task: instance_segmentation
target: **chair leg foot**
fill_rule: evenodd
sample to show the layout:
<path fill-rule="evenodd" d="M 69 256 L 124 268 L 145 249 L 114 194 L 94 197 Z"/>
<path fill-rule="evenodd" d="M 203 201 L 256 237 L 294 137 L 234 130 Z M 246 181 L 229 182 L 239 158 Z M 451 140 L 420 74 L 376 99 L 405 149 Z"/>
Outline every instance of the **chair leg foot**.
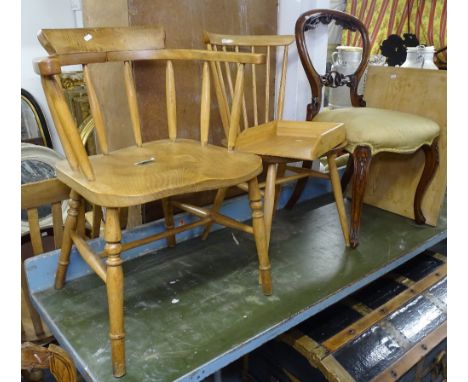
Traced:
<path fill-rule="evenodd" d="M 425 165 L 419 182 L 416 190 L 414 202 L 414 210 L 415 222 L 418 224 L 425 224 L 426 220 L 424 215 L 422 211 L 422 201 L 429 185 L 434 176 L 439 164 L 438 139 L 435 139 L 431 145 L 424 145 L 421 149 L 423 150 L 425 157 Z"/>
<path fill-rule="evenodd" d="M 105 250 L 107 257 L 107 274 L 106 281 L 109 315 L 109 336 L 111 344 L 113 375 L 116 377 L 121 377 L 126 374 L 125 357 L 125 341 L 124 318 L 124 278 L 123 273 L 122 260 L 120 256 L 122 248 L 121 243 L 121 230 L 119 222 L 119 213 L 117 208 L 108 208 L 106 212 L 105 241 Z"/>
<path fill-rule="evenodd" d="M 370 165 L 372 157 L 370 148 L 366 146 L 358 146 L 354 151 L 353 155 L 354 167 L 354 173 L 352 195 L 351 218 L 350 243 L 352 248 L 356 248 L 359 243 L 359 237 L 361 213 L 364 196 Z"/>
<path fill-rule="evenodd" d="M 296 204 L 300 197 L 307 183 L 308 178 L 302 178 L 297 181 L 297 182 L 292 194 L 289 199 L 285 206 L 286 209 L 290 209 Z M 313 161 L 303 161 L 302 168 L 309 169 L 311 169 Z"/>
<path fill-rule="evenodd" d="M 338 172 L 336 164 L 336 153 L 329 153 L 327 156 L 329 172 L 330 177 L 336 205 L 345 243 L 348 248 L 350 245 L 349 229 L 346 214 L 343 195 L 342 191 Z"/>
<path fill-rule="evenodd" d="M 265 225 L 260 192 L 257 178 L 253 178 L 249 183 L 249 198 L 252 211 L 252 219 L 254 235 L 257 251 L 259 262 L 259 271 L 262 289 L 263 293 L 266 295 L 271 295 L 272 293 L 271 268 L 268 253 L 268 247 L 266 238 Z"/>
<path fill-rule="evenodd" d="M 174 228 L 173 206 L 172 205 L 169 199 L 170 198 L 163 198 L 162 201 L 162 205 L 164 216 L 166 229 L 169 230 Z M 170 247 L 174 247 L 176 244 L 176 239 L 175 234 L 172 235 L 167 237 L 166 241 L 169 248 Z"/>
<path fill-rule="evenodd" d="M 72 246 L 71 232 L 76 230 L 80 208 L 81 198 L 76 192 L 72 190 L 70 196 L 69 207 L 65 224 L 60 255 L 55 280 L 55 289 L 61 289 L 64 285 L 68 267 L 70 254 Z"/>

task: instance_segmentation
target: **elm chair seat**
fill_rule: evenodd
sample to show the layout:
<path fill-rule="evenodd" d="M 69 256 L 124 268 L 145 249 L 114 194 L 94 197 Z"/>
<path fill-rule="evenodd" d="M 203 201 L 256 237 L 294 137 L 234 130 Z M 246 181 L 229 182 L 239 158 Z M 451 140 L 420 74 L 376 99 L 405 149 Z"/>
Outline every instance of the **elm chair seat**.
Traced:
<path fill-rule="evenodd" d="M 119 207 L 142 204 L 160 198 L 164 198 L 186 192 L 196 192 L 208 190 L 224 185 L 235 185 L 253 178 L 262 171 L 262 162 L 260 157 L 252 154 L 237 152 L 230 152 L 223 148 L 211 145 L 201 146 L 199 141 L 184 139 L 178 139 L 173 142 L 169 140 L 162 140 L 145 143 L 140 148 L 130 147 L 115 151 L 110 155 L 97 155 L 89 157 L 94 170 L 95 176 L 100 182 L 88 180 L 85 176 L 74 171 L 66 160 L 60 161 L 56 166 L 58 178 L 85 198 L 93 203 L 110 207 Z"/>
<path fill-rule="evenodd" d="M 380 152 L 409 153 L 414 152 L 424 145 L 430 145 L 439 134 L 440 130 L 439 125 L 431 119 L 426 118 L 413 114 L 383 109 L 366 107 L 367 108 L 357 108 L 351 107 L 331 110 L 327 109 L 319 113 L 313 120 L 317 122 L 343 122 L 345 127 L 347 143 L 346 150 L 353 153 L 357 146 L 367 146 L 371 149 L 371 154 L 375 155 Z"/>

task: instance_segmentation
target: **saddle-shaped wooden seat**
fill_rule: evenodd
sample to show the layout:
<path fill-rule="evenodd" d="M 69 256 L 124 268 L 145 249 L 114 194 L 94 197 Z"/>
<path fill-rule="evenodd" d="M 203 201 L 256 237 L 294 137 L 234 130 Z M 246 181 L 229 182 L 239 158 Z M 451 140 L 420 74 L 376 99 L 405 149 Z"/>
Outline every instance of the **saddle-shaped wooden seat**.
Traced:
<path fill-rule="evenodd" d="M 225 149 L 212 145 L 201 146 L 200 142 L 187 139 L 177 139 L 176 141 L 164 140 L 145 143 L 140 147 L 130 147 L 114 151 L 111 155 L 97 155 L 89 158 L 96 178 L 100 179 L 100 182 L 91 181 L 81 174 L 73 170 L 67 161 L 61 161 L 56 166 L 58 178 L 75 190 L 86 199 L 96 204 L 111 207 L 119 207 L 135 205 L 183 193 L 196 192 L 215 189 L 225 185 L 234 185 L 251 179 L 260 173 L 262 169 L 261 159 L 257 156 L 238 152 L 229 152 Z"/>

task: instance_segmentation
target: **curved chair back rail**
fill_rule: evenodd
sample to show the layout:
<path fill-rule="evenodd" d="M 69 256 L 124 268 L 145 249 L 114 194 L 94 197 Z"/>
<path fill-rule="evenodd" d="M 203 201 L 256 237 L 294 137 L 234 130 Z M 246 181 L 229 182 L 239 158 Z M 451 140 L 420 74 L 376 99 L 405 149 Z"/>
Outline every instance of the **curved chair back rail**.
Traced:
<path fill-rule="evenodd" d="M 266 56 L 266 66 L 258 68 L 254 65 L 250 65 L 250 84 L 246 81 L 246 87 L 250 85 L 251 94 L 244 94 L 242 100 L 242 111 L 243 129 L 271 121 L 273 119 L 281 120 L 284 108 L 285 88 L 289 47 L 296 38 L 292 35 L 250 35 L 246 36 L 240 35 L 226 35 L 204 32 L 204 41 L 208 50 L 216 52 L 220 49 L 224 52 L 233 51 L 238 54 L 241 49 L 254 53 L 263 52 Z M 233 97 L 233 86 L 232 81 L 234 68 L 226 62 L 224 66 L 218 63 L 213 63 L 211 67 L 214 77 L 216 94 L 220 108 L 221 118 L 227 137 L 228 133 L 229 110 L 227 106 L 229 97 Z M 276 77 L 271 75 L 276 59 L 282 62 L 281 71 L 276 81 L 276 87 L 272 80 Z M 272 85 L 279 90 L 272 93 L 277 95 L 276 118 L 272 118 L 274 113 L 274 107 L 271 107 L 271 101 Z M 260 77 L 264 77 L 264 86 L 262 90 Z M 260 102 L 261 98 L 265 102 Z"/>
<path fill-rule="evenodd" d="M 47 100 L 68 161 L 72 169 L 81 171 L 88 180 L 94 180 L 95 176 L 84 146 L 81 142 L 76 124 L 68 107 L 58 76 L 61 72 L 62 66 L 82 64 L 92 113 L 95 123 L 98 143 L 103 154 L 109 154 L 104 116 L 101 110 L 98 97 L 87 65 L 111 62 L 122 62 L 124 66 L 123 74 L 125 82 L 126 93 L 132 124 L 135 146 L 142 147 L 141 125 L 131 61 L 151 60 L 155 61 L 166 60 L 166 92 L 169 139 L 175 140 L 177 135 L 175 77 L 172 60 L 199 60 L 204 62 L 202 83 L 200 127 L 201 145 L 206 144 L 208 139 L 210 104 L 210 76 L 207 62 L 229 62 L 237 64 L 235 88 L 231 111 L 239 106 L 235 99 L 240 99 L 243 89 L 243 79 L 244 65 L 251 63 L 263 63 L 265 59 L 264 55 L 239 53 L 213 52 L 202 50 L 168 49 L 158 49 L 164 44 L 163 35 L 157 27 L 152 29 L 160 41 L 160 46 L 155 42 L 156 38 L 148 38 L 148 45 L 138 44 L 139 50 L 135 50 L 131 45 L 133 38 L 128 38 L 129 44 L 118 44 L 114 47 L 112 43 L 107 51 L 102 47 L 93 45 L 89 48 L 80 41 L 89 29 L 71 33 L 73 38 L 70 44 L 75 49 L 62 47 L 63 37 L 59 38 L 49 30 L 39 32 L 39 39 L 48 51 L 66 52 L 62 54 L 54 54 L 48 57 L 35 60 L 34 64 L 35 70 L 41 77 Z M 141 37 L 141 29 L 127 29 L 127 34 Z M 228 147 L 233 148 L 236 136 L 232 133 L 228 140 Z M 239 124 L 235 119 L 228 122 L 233 125 Z M 64 30 L 66 35 L 70 34 L 69 30 Z M 56 50 L 53 42 L 59 44 Z M 232 112 L 233 117 L 238 113 Z"/>
<path fill-rule="evenodd" d="M 359 83 L 365 71 L 370 53 L 370 44 L 366 27 L 359 19 L 344 12 L 326 9 L 315 9 L 304 13 L 297 19 L 295 28 L 297 49 L 304 69 L 306 73 L 312 92 L 312 99 L 307 109 L 307 120 L 312 120 L 320 111 L 322 96 L 322 87 L 325 86 L 331 87 L 348 86 L 350 90 L 352 106 L 357 107 L 366 105 L 362 95 L 357 93 Z M 363 47 L 363 51 L 361 61 L 355 72 L 347 76 L 335 71 L 329 71 L 322 75 L 317 72 L 310 58 L 306 43 L 305 33 L 316 28 L 319 23 L 327 25 L 332 21 L 346 29 L 352 31 L 359 31 Z"/>

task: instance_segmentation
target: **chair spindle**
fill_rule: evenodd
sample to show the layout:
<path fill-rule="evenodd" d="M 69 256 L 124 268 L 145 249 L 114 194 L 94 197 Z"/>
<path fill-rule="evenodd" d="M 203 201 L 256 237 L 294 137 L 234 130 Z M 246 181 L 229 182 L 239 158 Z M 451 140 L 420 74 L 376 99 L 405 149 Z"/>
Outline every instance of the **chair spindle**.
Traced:
<path fill-rule="evenodd" d="M 252 96 L 253 102 L 254 122 L 254 126 L 258 126 L 258 112 L 257 97 L 256 76 L 256 65 L 251 65 L 252 75 Z M 251 52 L 255 54 L 255 48 L 253 45 L 251 48 Z"/>
<path fill-rule="evenodd" d="M 288 46 L 287 44 L 284 48 L 283 57 L 283 62 L 281 72 L 280 88 L 279 89 L 278 101 L 277 114 L 278 112 L 277 118 L 278 120 L 282 120 L 283 116 L 284 106 L 285 90 L 286 76 L 288 60 Z"/>
<path fill-rule="evenodd" d="M 63 224 L 62 209 L 61 202 L 54 202 L 56 203 L 52 203 L 52 210 L 53 226 L 54 240 L 54 244 L 56 249 L 60 248 L 62 242 L 63 232 Z"/>
<path fill-rule="evenodd" d="M 52 98 L 53 105 L 51 105 L 50 109 L 55 108 L 60 120 L 59 128 L 63 128 L 63 133 L 67 138 L 75 158 L 77 159 L 78 165 L 85 177 L 90 181 L 94 180 L 94 173 L 86 151 L 79 135 L 76 123 L 70 111 L 58 76 L 54 76 L 51 80 L 51 86 L 47 89 L 52 91 Z"/>
<path fill-rule="evenodd" d="M 130 61 L 125 61 L 124 63 L 125 83 L 126 91 L 129 107 L 135 143 L 138 147 L 142 147 L 142 140 L 141 131 L 140 118 L 136 93 L 134 81 L 132 71 L 132 66 Z"/>
<path fill-rule="evenodd" d="M 267 46 L 266 66 L 265 67 L 266 71 L 265 96 L 265 122 L 266 124 L 269 120 L 269 109 L 270 89 L 270 50 L 271 52 L 270 46 Z"/>
<path fill-rule="evenodd" d="M 209 131 L 210 115 L 211 100 L 210 95 L 210 76 L 209 72 L 208 63 L 204 61 L 203 68 L 202 82 L 201 103 L 200 130 L 200 139 L 203 146 L 207 144 Z"/>
<path fill-rule="evenodd" d="M 240 64 L 237 69 L 237 73 L 236 77 L 235 88 L 232 105 L 231 112 L 230 125 L 230 129 L 228 139 L 228 149 L 231 150 L 234 148 L 236 140 L 239 130 L 240 114 L 240 110 L 242 102 L 242 97 L 244 85 L 244 64 Z"/>
<path fill-rule="evenodd" d="M 29 228 L 30 237 L 33 251 L 33 254 L 36 255 L 44 252 L 41 236 L 39 221 L 38 210 L 35 208 L 27 209 L 27 213 Z"/>
<path fill-rule="evenodd" d="M 87 86 L 87 91 L 91 110 L 95 124 L 95 128 L 99 146 L 103 154 L 108 154 L 108 148 L 107 139 L 106 135 L 105 130 L 104 118 L 100 107 L 99 102 L 90 74 L 88 65 L 83 65 L 83 70 L 85 82 Z"/>
<path fill-rule="evenodd" d="M 177 136 L 177 127 L 176 104 L 176 94 L 174 72 L 173 65 L 171 60 L 168 60 L 166 67 L 166 94 L 167 110 L 168 128 L 169 136 L 170 140 L 175 141 Z"/>

